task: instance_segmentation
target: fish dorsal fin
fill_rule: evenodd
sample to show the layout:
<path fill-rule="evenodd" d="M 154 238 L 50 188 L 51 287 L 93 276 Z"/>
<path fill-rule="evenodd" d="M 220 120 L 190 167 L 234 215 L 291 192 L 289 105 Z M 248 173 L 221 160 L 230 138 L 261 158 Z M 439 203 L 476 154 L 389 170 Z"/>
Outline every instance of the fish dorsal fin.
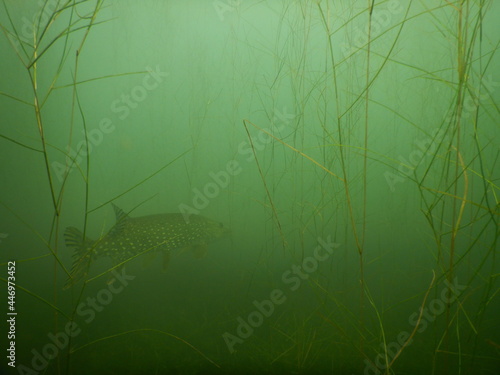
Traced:
<path fill-rule="evenodd" d="M 113 227 L 112 232 L 115 235 L 123 231 L 124 228 L 126 223 L 129 218 L 128 214 L 127 214 L 120 208 L 114 204 L 112 203 L 115 212 L 116 220 L 115 226 Z"/>

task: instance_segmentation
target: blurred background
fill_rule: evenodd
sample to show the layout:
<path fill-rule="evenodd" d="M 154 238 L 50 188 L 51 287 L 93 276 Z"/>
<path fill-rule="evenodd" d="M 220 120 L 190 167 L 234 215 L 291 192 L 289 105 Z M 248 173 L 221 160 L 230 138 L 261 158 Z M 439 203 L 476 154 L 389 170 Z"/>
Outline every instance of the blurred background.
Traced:
<path fill-rule="evenodd" d="M 0 137 L 1 171 L 0 198 L 1 304 L 7 312 L 8 261 L 16 260 L 16 368 L 4 358 L 0 366 L 10 373 L 89 374 L 221 374 L 225 373 L 272 374 L 497 374 L 500 368 L 499 275 L 499 130 L 500 118 L 499 3 L 489 0 L 259 1 L 255 0 L 31 1 L 3 0 L 1 14 Z M 64 245 L 64 228 L 74 225 L 95 240 L 105 235 L 116 222 L 111 201 L 134 217 L 175 212 L 198 214 L 229 226 L 232 236 L 210 244 L 206 256 L 196 260 L 189 251 L 174 251 L 167 271 L 162 273 L 161 258 L 147 263 L 141 255 L 127 263 L 128 280 L 116 294 L 100 275 L 115 265 L 105 257 L 94 260 L 88 282 L 63 291 L 72 263 L 72 250 Z M 66 323 L 76 324 L 79 332 L 69 340 Z"/>

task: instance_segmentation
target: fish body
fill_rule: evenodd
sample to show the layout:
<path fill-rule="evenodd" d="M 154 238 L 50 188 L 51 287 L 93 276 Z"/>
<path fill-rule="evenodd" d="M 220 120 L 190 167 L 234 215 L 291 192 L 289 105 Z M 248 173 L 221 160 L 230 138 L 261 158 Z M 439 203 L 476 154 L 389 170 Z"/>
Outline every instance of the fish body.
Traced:
<path fill-rule="evenodd" d="M 170 254 L 173 250 L 182 249 L 192 249 L 197 257 L 201 257 L 205 253 L 209 242 L 224 237 L 230 233 L 229 229 L 225 228 L 223 224 L 201 216 L 192 214 L 187 221 L 183 214 L 177 213 L 158 214 L 139 217 L 130 217 L 121 209 L 113 204 L 116 217 L 116 222 L 112 229 L 103 237 L 95 241 L 85 237 L 79 230 L 73 227 L 68 227 L 65 232 L 66 247 L 75 249 L 73 266 L 71 272 L 71 276 L 66 285 L 68 287 L 81 280 L 87 276 L 91 261 L 103 257 L 108 257 L 112 259 L 114 264 L 119 266 L 134 258 L 143 254 L 157 252 L 163 253 L 163 265 L 165 269 L 168 264 Z"/>

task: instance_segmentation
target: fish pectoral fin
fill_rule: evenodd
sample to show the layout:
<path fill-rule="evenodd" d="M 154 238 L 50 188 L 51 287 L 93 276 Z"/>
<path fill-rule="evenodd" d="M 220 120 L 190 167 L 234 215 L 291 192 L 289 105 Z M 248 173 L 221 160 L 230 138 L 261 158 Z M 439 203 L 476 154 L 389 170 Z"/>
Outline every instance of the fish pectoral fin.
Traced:
<path fill-rule="evenodd" d="M 207 243 L 200 243 L 202 244 L 197 244 L 192 246 L 192 250 L 195 257 L 197 259 L 203 258 L 206 254 L 207 253 L 208 245 Z"/>
<path fill-rule="evenodd" d="M 167 269 L 170 262 L 170 251 L 164 251 L 163 254 L 162 271 L 162 272 L 166 272 Z"/>

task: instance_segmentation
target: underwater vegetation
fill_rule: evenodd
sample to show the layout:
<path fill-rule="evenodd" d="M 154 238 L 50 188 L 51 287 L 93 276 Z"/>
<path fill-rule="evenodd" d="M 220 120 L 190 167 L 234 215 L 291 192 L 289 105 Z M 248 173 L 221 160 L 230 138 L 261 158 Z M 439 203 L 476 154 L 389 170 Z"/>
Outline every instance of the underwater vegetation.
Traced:
<path fill-rule="evenodd" d="M 500 374 L 500 267 L 498 261 L 500 230 L 500 72 L 498 20 L 500 5 L 496 0 L 304 0 L 178 1 L 44 0 L 29 2 L 2 0 L 0 15 L 2 70 L 0 81 L 0 152 L 1 156 L 0 229 L 2 304 L 10 314 L 1 332 L 6 351 L 0 369 L 9 374 L 358 374 L 369 375 L 412 374 Z"/>

